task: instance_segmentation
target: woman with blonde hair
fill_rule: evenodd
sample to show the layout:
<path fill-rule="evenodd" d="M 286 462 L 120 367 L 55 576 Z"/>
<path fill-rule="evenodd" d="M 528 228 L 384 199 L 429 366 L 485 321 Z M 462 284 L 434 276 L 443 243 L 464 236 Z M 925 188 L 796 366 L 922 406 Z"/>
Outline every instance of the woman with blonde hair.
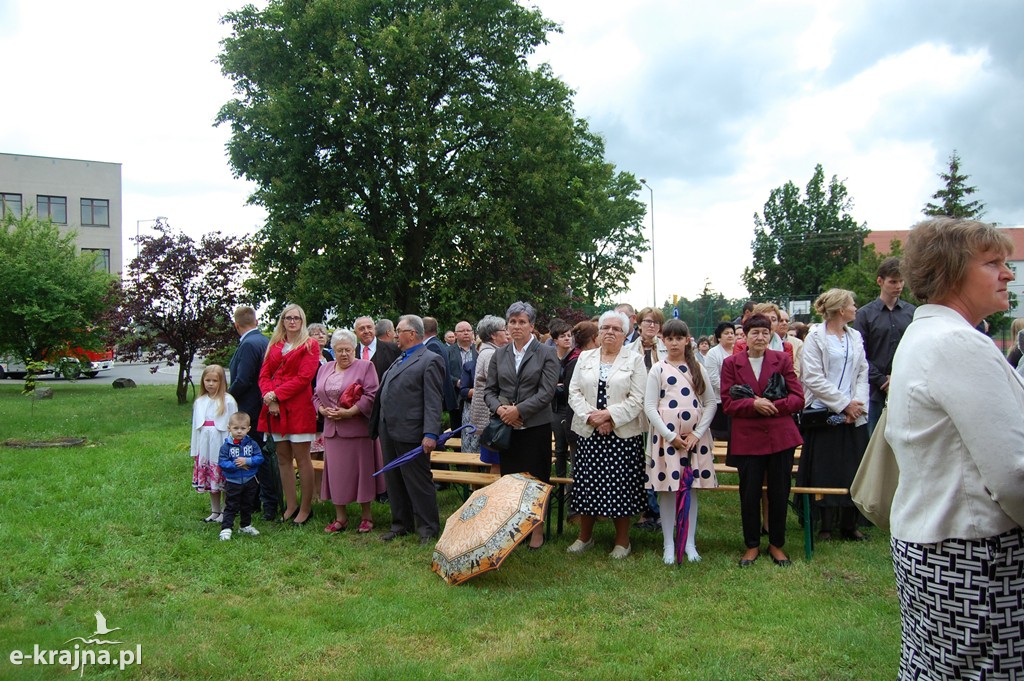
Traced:
<path fill-rule="evenodd" d="M 860 332 L 848 326 L 854 319 L 857 312 L 852 291 L 833 288 L 820 295 L 813 305 L 824 321 L 809 332 L 803 348 L 801 378 L 804 388 L 806 418 L 802 419 L 804 441 L 798 473 L 799 484 L 812 487 L 850 488 L 867 444 L 868 365 Z M 863 541 L 867 537 L 856 528 L 858 512 L 848 495 L 828 495 L 815 503 L 821 511 L 820 540 L 831 540 L 836 511 L 840 514 L 839 525 L 844 538 Z"/>
<path fill-rule="evenodd" d="M 316 413 L 313 406 L 311 382 L 320 366 L 321 349 L 318 342 L 308 335 L 305 313 L 299 305 L 291 304 L 284 308 L 271 337 L 260 373 L 259 384 L 263 397 L 264 405 L 259 418 L 259 431 L 271 434 L 275 441 L 286 505 L 282 522 L 290 520 L 296 525 L 304 525 L 312 515 L 311 505 L 314 475 L 309 453 L 310 446 L 316 435 Z M 296 496 L 294 465 L 298 466 L 302 497 L 300 506 Z"/>

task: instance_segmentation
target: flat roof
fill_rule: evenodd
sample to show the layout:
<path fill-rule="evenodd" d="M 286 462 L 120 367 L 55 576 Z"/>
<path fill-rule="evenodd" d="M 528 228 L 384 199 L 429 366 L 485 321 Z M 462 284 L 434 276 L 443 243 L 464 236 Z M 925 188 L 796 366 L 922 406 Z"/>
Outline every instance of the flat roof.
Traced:
<path fill-rule="evenodd" d="M 27 154 L 7 152 L 0 152 L 0 156 L 21 157 L 38 159 L 64 161 L 68 161 L 86 163 L 102 163 L 119 166 L 123 164 L 119 162 L 102 161 L 87 159 L 78 159 L 62 157 L 55 157 Z"/>

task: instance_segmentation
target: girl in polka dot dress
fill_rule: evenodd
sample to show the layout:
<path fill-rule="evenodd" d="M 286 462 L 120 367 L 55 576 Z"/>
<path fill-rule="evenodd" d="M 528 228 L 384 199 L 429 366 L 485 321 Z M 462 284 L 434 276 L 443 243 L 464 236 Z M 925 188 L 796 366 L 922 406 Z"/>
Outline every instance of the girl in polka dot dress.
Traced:
<path fill-rule="evenodd" d="M 669 565 L 680 562 L 684 553 L 690 562 L 701 560 L 694 543 L 697 515 L 697 497 L 691 490 L 717 487 L 718 483 L 714 470 L 713 447 L 710 426 L 716 410 L 714 391 L 700 362 L 696 359 L 687 325 L 679 319 L 671 319 L 663 325 L 662 337 L 668 350 L 667 358 L 654 366 L 649 373 L 645 396 L 644 411 L 650 423 L 651 446 L 646 467 L 646 488 L 656 491 L 658 497 L 664 541 L 664 562 Z"/>

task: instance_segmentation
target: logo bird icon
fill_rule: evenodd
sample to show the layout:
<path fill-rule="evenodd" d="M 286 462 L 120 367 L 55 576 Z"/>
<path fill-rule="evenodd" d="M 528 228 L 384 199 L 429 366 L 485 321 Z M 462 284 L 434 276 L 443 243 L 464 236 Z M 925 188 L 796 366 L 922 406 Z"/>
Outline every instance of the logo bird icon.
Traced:
<path fill-rule="evenodd" d="M 95 613 L 96 623 L 96 630 L 92 636 L 105 635 L 121 629 L 120 627 L 108 628 L 106 623 L 106 619 L 98 609 Z"/>

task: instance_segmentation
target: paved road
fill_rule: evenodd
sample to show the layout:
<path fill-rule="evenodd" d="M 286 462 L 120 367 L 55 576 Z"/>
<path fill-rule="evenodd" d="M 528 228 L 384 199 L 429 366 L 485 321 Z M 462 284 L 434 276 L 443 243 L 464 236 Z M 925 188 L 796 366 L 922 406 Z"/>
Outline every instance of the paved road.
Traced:
<path fill-rule="evenodd" d="M 122 377 L 132 379 L 137 385 L 177 385 L 178 365 L 169 367 L 164 364 L 142 363 L 117 363 L 111 370 L 102 372 L 94 379 L 82 377 L 78 380 L 83 383 L 101 383 L 108 384 L 116 378 Z M 192 381 L 198 383 L 204 367 L 202 363 L 196 360 L 191 367 Z M 48 375 L 38 379 L 41 383 L 60 382 L 65 380 Z M 4 382 L 12 382 L 11 378 Z M 152 368 L 156 368 L 155 374 Z"/>

